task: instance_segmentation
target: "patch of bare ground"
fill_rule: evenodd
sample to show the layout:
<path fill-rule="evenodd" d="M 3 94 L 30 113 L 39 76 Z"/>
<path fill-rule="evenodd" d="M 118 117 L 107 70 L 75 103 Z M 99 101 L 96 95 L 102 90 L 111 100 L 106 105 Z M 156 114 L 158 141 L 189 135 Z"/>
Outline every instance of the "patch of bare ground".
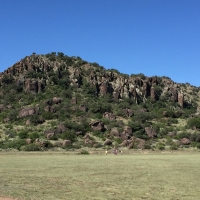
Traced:
<path fill-rule="evenodd" d="M 0 200 L 18 200 L 16 199 L 4 197 L 0 197 Z"/>

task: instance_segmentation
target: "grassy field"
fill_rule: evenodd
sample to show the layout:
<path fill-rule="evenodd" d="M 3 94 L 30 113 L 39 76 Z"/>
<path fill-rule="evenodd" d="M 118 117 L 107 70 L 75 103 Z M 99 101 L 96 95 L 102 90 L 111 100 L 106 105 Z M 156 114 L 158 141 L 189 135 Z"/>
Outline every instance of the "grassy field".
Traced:
<path fill-rule="evenodd" d="M 10 197 L 14 197 L 20 200 L 63 200 L 67 199 L 84 200 L 88 199 L 95 200 L 124 200 L 122 199 L 139 200 L 143 199 L 150 200 L 196 200 L 200 199 L 200 153 L 150 153 L 148 154 L 134 153 L 123 155 L 68 155 L 64 153 L 10 153 L 0 152 L 0 196 Z"/>

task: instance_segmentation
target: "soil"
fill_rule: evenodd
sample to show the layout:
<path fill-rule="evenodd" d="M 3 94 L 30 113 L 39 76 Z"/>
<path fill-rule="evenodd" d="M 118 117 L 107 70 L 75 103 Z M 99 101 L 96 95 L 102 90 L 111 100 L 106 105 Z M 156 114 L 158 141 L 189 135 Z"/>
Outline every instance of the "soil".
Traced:
<path fill-rule="evenodd" d="M 16 199 L 3 197 L 0 197 L 0 200 L 18 200 Z"/>

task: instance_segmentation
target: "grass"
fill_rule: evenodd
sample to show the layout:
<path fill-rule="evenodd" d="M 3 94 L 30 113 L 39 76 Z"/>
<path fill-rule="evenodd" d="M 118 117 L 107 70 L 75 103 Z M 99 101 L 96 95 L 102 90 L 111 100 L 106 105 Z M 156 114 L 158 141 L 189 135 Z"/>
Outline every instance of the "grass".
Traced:
<path fill-rule="evenodd" d="M 95 154 L 85 155 L 69 155 L 65 153 L 38 153 L 0 152 L 0 196 L 14 197 L 20 200 L 63 200 L 68 199 L 73 200 L 84 200 L 88 199 L 95 200 L 121 200 L 125 199 L 138 200 L 146 199 L 147 200 L 198 200 L 200 195 L 200 174 L 199 170 L 200 162 L 200 158 L 199 153 L 157 153 L 142 154 L 134 153 L 123 155 L 99 155 Z"/>

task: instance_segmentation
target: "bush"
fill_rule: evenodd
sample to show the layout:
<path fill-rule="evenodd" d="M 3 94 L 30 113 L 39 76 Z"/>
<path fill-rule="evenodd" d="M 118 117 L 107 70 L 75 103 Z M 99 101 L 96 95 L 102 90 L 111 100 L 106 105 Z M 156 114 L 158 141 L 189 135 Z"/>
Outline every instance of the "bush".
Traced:
<path fill-rule="evenodd" d="M 184 132 L 182 133 L 176 134 L 178 135 L 174 137 L 177 139 L 188 138 L 188 140 L 191 136 L 191 133 Z"/>
<path fill-rule="evenodd" d="M 24 139 L 28 138 L 28 131 L 26 130 L 21 130 L 23 131 L 19 132 L 19 134 L 18 134 L 20 139 Z"/>
<path fill-rule="evenodd" d="M 158 149 L 161 150 L 165 150 L 165 144 L 163 143 L 158 143 L 157 146 Z"/>
<path fill-rule="evenodd" d="M 86 150 L 82 150 L 80 153 L 80 154 L 85 155 L 89 155 L 89 152 Z"/>
<path fill-rule="evenodd" d="M 35 139 L 39 138 L 39 134 L 35 132 L 30 134 L 29 133 L 29 138 L 33 140 L 34 142 L 35 140 Z"/>
<path fill-rule="evenodd" d="M 98 130 L 94 130 L 92 133 L 93 135 L 101 138 L 104 136 L 102 132 Z"/>
<path fill-rule="evenodd" d="M 117 144 L 120 144 L 124 141 L 120 138 L 116 138 L 115 141 Z"/>
<path fill-rule="evenodd" d="M 41 147 L 37 144 L 31 143 L 33 144 L 29 144 L 27 145 L 22 147 L 20 150 L 25 151 L 41 151 Z"/>
<path fill-rule="evenodd" d="M 145 139 L 145 140 L 149 138 L 148 137 L 144 130 L 145 129 L 141 130 L 143 129 L 136 131 L 133 133 L 134 136 L 138 138 Z"/>
<path fill-rule="evenodd" d="M 200 143 L 197 143 L 196 146 L 199 150 L 200 148 Z"/>
<path fill-rule="evenodd" d="M 151 145 L 149 144 L 145 144 L 144 147 L 144 149 L 151 149 Z"/>
<path fill-rule="evenodd" d="M 61 134 L 60 133 L 60 138 L 66 140 L 71 140 L 69 141 L 74 142 L 76 139 L 76 135 L 74 133 L 67 131 L 65 132 Z"/>
<path fill-rule="evenodd" d="M 25 145 L 26 145 L 26 144 L 25 140 L 21 139 L 17 140 L 7 141 L 5 141 L 5 144 L 4 142 L 2 148 L 5 149 L 11 148 L 20 150 L 21 147 Z"/>
<path fill-rule="evenodd" d="M 170 150 L 178 150 L 178 147 L 176 145 L 172 145 L 171 147 L 170 145 Z"/>
<path fill-rule="evenodd" d="M 195 127 L 199 129 L 200 129 L 200 117 L 197 117 L 189 119 L 187 123 L 188 127 L 192 128 Z"/>

